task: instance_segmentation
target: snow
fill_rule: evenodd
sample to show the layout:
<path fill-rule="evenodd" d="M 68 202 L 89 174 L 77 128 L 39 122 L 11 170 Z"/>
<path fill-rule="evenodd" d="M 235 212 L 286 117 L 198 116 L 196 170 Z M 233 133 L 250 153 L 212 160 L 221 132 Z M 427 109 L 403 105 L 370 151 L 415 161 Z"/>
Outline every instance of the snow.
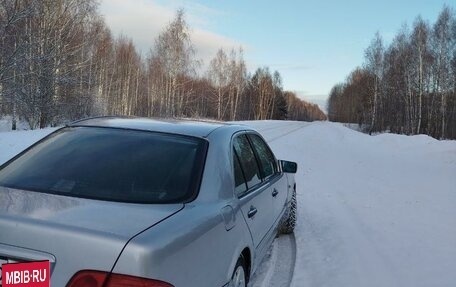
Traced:
<path fill-rule="evenodd" d="M 0 132 L 0 164 L 2 164 L 20 152 L 28 147 L 32 144 L 55 130 L 57 128 L 46 128 L 46 129 L 26 131 L 18 131 Z"/>
<path fill-rule="evenodd" d="M 456 141 L 439 141 L 426 136 L 408 136 L 388 134 L 369 136 L 350 129 L 338 123 L 322 122 L 305 123 L 301 122 L 259 121 L 245 123 L 258 129 L 268 141 L 278 158 L 298 161 L 297 183 L 298 187 L 298 223 L 295 234 L 296 240 L 296 262 L 291 286 L 382 286 L 386 287 L 401 286 L 456 286 Z M 5 161 L 55 129 L 28 131 L 0 132 L 0 163 Z M 285 241 L 279 239 L 274 245 L 265 265 L 284 264 L 278 257 L 283 253 L 279 250 Z M 271 279 L 274 275 L 260 268 L 258 277 Z"/>
<path fill-rule="evenodd" d="M 292 286 L 456 286 L 456 141 L 439 141 L 426 136 L 408 136 L 388 134 L 370 136 L 348 129 L 341 124 L 325 122 L 303 123 L 251 122 L 252 126 L 256 127 L 270 142 L 271 147 L 279 158 L 297 161 L 299 168 L 297 175 L 298 193 L 298 225 L 295 233 L 297 248 L 296 262 Z M 280 133 L 287 135 L 280 137 Z"/>
<path fill-rule="evenodd" d="M 12 117 L 10 116 L 2 116 L 4 117 L 0 117 L 0 132 L 2 132 L 11 131 L 12 123 Z M 17 130 L 25 130 L 29 129 L 29 125 L 24 121 L 20 120 L 18 120 L 16 126 Z"/>

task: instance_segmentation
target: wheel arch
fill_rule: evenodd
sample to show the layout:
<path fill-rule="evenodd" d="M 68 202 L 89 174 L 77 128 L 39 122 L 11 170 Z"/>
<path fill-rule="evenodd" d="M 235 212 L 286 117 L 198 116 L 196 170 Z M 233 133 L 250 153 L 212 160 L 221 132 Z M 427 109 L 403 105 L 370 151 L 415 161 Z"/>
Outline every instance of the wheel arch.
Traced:
<path fill-rule="evenodd" d="M 242 251 L 240 256 L 242 256 L 244 260 L 246 266 L 246 271 L 247 283 L 250 281 L 252 265 L 252 258 L 250 250 L 248 247 L 245 247 Z"/>

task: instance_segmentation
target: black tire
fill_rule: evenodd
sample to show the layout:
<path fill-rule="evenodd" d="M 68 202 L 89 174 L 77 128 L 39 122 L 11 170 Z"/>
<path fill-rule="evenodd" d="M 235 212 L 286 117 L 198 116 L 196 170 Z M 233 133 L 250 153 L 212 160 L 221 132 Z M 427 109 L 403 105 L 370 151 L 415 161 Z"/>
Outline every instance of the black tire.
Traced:
<path fill-rule="evenodd" d="M 293 233 L 296 225 L 297 217 L 297 207 L 296 190 L 293 191 L 293 192 L 291 201 L 283 217 L 279 227 L 279 233 L 284 234 L 289 234 Z"/>
<path fill-rule="evenodd" d="M 238 259 L 233 272 L 231 280 L 230 287 L 247 287 L 248 279 L 247 269 L 245 263 L 243 256 L 240 256 Z M 237 281 L 237 277 L 239 276 L 243 276 L 243 285 L 241 282 Z M 241 272 L 243 274 L 237 274 L 237 272 Z"/>

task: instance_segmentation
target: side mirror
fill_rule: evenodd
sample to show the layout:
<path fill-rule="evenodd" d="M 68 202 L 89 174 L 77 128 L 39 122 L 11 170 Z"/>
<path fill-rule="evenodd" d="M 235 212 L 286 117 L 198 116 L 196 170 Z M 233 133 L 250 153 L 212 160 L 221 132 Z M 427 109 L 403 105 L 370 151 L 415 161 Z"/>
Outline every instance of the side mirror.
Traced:
<path fill-rule="evenodd" d="M 279 165 L 281 166 L 281 170 L 286 173 L 296 173 L 297 171 L 297 163 L 295 162 L 287 161 L 283 160 L 279 160 Z"/>

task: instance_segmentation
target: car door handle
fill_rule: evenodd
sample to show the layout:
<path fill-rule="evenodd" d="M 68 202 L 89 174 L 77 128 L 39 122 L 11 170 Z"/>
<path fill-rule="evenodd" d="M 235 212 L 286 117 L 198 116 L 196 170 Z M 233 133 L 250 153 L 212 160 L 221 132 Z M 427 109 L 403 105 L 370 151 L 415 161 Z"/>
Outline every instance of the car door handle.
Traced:
<path fill-rule="evenodd" d="M 274 189 L 272 193 L 272 196 L 275 197 L 277 196 L 279 192 L 278 193 L 277 189 Z"/>
<path fill-rule="evenodd" d="M 251 206 L 249 211 L 248 214 L 248 218 L 252 218 L 257 212 L 258 211 L 255 207 Z"/>

